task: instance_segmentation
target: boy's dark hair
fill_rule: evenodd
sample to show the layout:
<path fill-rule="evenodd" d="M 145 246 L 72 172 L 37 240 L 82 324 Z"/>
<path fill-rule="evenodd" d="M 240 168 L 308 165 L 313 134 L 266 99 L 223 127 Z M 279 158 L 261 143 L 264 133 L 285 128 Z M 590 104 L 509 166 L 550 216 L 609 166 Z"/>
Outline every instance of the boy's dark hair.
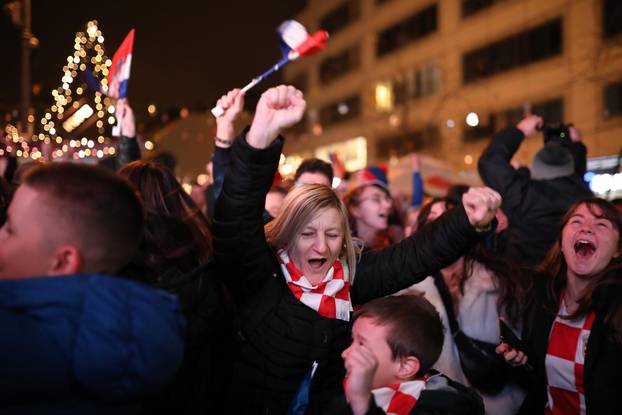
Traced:
<path fill-rule="evenodd" d="M 295 176 L 295 181 L 299 179 L 302 174 L 307 172 L 312 173 L 318 173 L 322 174 L 328 178 L 328 182 L 332 184 L 333 178 L 333 172 L 332 165 L 320 159 L 313 158 L 303 160 L 296 171 Z"/>
<path fill-rule="evenodd" d="M 33 168 L 23 177 L 23 184 L 49 198 L 48 206 L 59 228 L 59 233 L 64 233 L 78 246 L 84 258 L 84 272 L 93 273 L 115 273 L 133 257 L 141 240 L 143 221 L 143 211 L 141 203 L 135 192 L 128 182 L 112 172 L 100 167 L 67 163 L 51 163 Z"/>
<path fill-rule="evenodd" d="M 407 295 L 378 298 L 363 305 L 354 313 L 354 320 L 363 317 L 371 318 L 376 325 L 388 326 L 387 343 L 391 351 L 394 360 L 404 357 L 413 356 L 417 357 L 420 363 L 420 368 L 416 376 L 422 376 L 430 370 L 440 355 L 442 349 L 444 337 L 442 322 L 438 313 L 431 303 L 422 296 Z"/>

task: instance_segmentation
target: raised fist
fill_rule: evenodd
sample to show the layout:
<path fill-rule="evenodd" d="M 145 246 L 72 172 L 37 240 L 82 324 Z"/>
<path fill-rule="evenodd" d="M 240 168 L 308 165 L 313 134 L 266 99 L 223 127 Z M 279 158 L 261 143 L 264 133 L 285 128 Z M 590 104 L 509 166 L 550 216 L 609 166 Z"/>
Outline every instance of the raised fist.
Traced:
<path fill-rule="evenodd" d="M 502 201 L 500 194 L 488 187 L 470 187 L 468 191 L 463 195 L 462 202 L 468 217 L 470 223 L 477 228 L 486 228 L 495 217 L 497 210 L 500 206 Z"/>
<path fill-rule="evenodd" d="M 301 120 L 305 111 L 306 105 L 302 92 L 291 86 L 281 85 L 270 89 L 263 93 L 257 105 L 254 119 L 250 129 L 247 135 L 247 141 L 252 147 L 259 148 L 266 148 L 274 141 L 281 131 L 295 124 Z"/>

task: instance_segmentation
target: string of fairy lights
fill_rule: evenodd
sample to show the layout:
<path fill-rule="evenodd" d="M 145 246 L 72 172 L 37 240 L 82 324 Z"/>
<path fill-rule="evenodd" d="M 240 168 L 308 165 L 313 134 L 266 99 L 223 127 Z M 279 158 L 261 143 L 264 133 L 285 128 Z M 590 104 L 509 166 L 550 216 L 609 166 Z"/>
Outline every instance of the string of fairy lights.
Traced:
<path fill-rule="evenodd" d="M 21 136 L 16 127 L 8 124 L 6 128 L 6 152 L 12 153 L 19 158 L 37 160 L 44 157 L 44 152 L 50 159 L 69 158 L 77 159 L 90 158 L 102 158 L 108 155 L 113 155 L 116 151 L 110 137 L 106 136 L 106 126 L 112 126 L 116 122 L 114 100 L 105 95 L 108 88 L 106 77 L 113 62 L 105 55 L 104 38 L 96 20 L 88 21 L 85 32 L 77 32 L 74 41 L 74 52 L 67 57 L 67 62 L 62 69 L 61 85 L 51 91 L 53 102 L 40 120 L 40 132 L 28 137 Z M 100 85 L 100 91 L 90 91 L 87 82 L 78 75 L 89 70 L 91 75 Z M 90 127 L 94 122 L 98 137 L 77 136 L 74 132 L 82 126 L 83 130 Z M 28 118 L 30 123 L 34 123 L 35 117 L 31 114 Z"/>

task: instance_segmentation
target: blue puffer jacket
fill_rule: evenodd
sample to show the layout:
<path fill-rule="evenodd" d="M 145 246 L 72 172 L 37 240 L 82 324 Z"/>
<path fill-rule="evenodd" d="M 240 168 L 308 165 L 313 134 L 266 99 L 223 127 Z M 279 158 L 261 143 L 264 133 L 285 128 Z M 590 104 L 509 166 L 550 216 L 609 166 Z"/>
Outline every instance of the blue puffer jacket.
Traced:
<path fill-rule="evenodd" d="M 142 398 L 157 391 L 173 378 L 182 358 L 184 321 L 178 311 L 177 299 L 167 293 L 136 283 L 109 276 L 91 275 L 72 276 L 0 281 L 0 413 L 23 414 L 41 413 L 48 414 L 119 414 L 138 412 Z"/>

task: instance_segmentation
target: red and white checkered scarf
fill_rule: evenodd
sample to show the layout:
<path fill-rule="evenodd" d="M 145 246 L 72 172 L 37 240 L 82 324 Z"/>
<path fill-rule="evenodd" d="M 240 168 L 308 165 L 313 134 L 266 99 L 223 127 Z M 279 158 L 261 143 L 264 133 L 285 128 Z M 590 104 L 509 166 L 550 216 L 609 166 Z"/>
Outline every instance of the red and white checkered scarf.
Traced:
<path fill-rule="evenodd" d="M 567 309 L 562 296 L 560 309 L 551 329 L 545 363 L 547 383 L 548 402 L 544 413 L 548 415 L 586 414 L 584 387 L 584 362 L 588 342 L 595 316 L 594 310 L 581 318 L 570 320 L 564 317 L 568 315 Z"/>
<path fill-rule="evenodd" d="M 372 390 L 375 402 L 386 414 L 393 415 L 408 415 L 415 406 L 422 392 L 426 386 L 426 380 L 422 379 L 415 380 L 406 382 Z"/>
<path fill-rule="evenodd" d="M 279 262 L 289 288 L 296 297 L 305 305 L 315 310 L 321 315 L 325 317 L 349 321 L 352 308 L 350 297 L 350 291 L 349 270 L 346 264 L 337 259 L 328 271 L 326 276 L 322 282 L 317 285 L 311 284 L 302 273 L 289 258 L 286 251 L 280 251 L 278 254 Z"/>

